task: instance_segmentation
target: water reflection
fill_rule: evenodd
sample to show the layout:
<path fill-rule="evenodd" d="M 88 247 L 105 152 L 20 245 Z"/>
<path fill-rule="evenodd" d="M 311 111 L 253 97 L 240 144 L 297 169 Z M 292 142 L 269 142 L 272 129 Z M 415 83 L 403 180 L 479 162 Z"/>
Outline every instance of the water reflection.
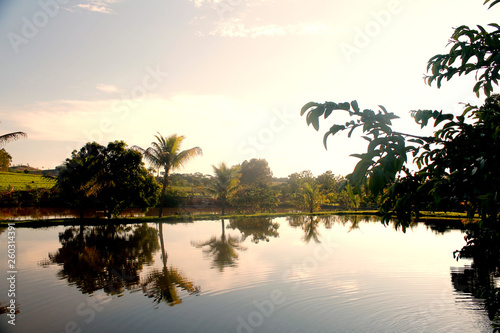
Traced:
<path fill-rule="evenodd" d="M 484 299 L 486 308 L 489 316 L 491 320 L 495 320 L 495 332 L 500 331 L 500 287 L 499 283 L 500 271 L 500 227 L 494 223 L 483 222 L 482 225 L 475 223 L 469 224 L 467 229 L 465 238 L 468 244 L 454 254 L 459 258 L 467 258 L 472 259 L 472 264 L 468 267 L 461 269 L 452 270 L 451 275 L 452 281 L 455 289 L 462 292 L 469 293 L 478 298 Z"/>
<path fill-rule="evenodd" d="M 122 295 L 125 290 L 134 291 L 142 290 L 147 297 L 152 298 L 154 303 L 158 304 L 163 301 L 171 305 L 179 304 L 181 302 L 176 289 L 178 287 L 191 293 L 198 293 L 200 289 L 182 275 L 179 269 L 172 267 L 167 267 L 167 253 L 163 239 L 163 225 L 159 224 L 159 232 L 146 223 L 132 226 L 128 225 L 114 225 L 69 227 L 59 234 L 59 239 L 62 246 L 57 252 L 48 254 L 48 258 L 39 263 L 43 266 L 55 264 L 62 265 L 62 269 L 57 274 L 58 278 L 67 280 L 71 285 L 75 285 L 83 294 L 91 294 L 101 289 L 109 295 Z M 144 267 L 154 264 L 153 255 L 161 249 L 162 269 L 152 269 L 145 278 L 141 278 L 141 273 Z"/>
<path fill-rule="evenodd" d="M 233 229 L 233 230 L 237 229 L 241 232 L 242 236 L 242 241 L 245 241 L 248 237 L 252 237 L 252 242 L 257 244 L 260 241 L 264 241 L 269 242 L 270 238 L 275 238 L 279 237 L 278 227 L 279 229 L 279 223 L 273 222 L 273 218 L 266 217 L 262 218 L 251 218 L 231 219 L 228 228 Z"/>
<path fill-rule="evenodd" d="M 181 300 L 178 295 L 177 288 L 178 287 L 192 294 L 198 294 L 200 291 L 200 287 L 195 285 L 176 268 L 172 266 L 167 267 L 168 254 L 165 248 L 163 234 L 163 224 L 159 223 L 159 234 L 161 249 L 161 256 L 163 266 L 161 270 L 156 269 L 149 273 L 145 280 L 141 283 L 141 287 L 146 296 L 153 299 L 154 303 L 158 304 L 162 302 L 165 302 L 172 306 L 181 303 Z"/>
<path fill-rule="evenodd" d="M 496 265 L 481 272 L 480 261 L 490 253 L 477 247 L 466 250 L 478 258 L 472 267 L 452 272 L 450 281 L 449 267 L 453 265 L 452 251 L 462 246 L 463 235 L 456 231 L 443 237 L 435 235 L 421 224 L 407 235 L 393 231 L 393 225 L 384 228 L 377 218 L 346 216 L 304 216 L 271 219 L 259 218 L 195 222 L 191 224 L 155 224 L 45 228 L 37 231 L 19 226 L 19 242 L 29 242 L 40 233 L 40 239 L 50 244 L 50 254 L 44 265 L 60 265 L 55 271 L 51 270 L 39 275 L 40 267 L 33 271 L 26 261 L 25 277 L 32 271 L 32 286 L 25 285 L 20 301 L 27 305 L 30 297 L 38 300 L 33 307 L 46 309 L 38 318 L 28 306 L 21 311 L 20 319 L 30 318 L 34 324 L 52 331 L 62 331 L 49 325 L 53 321 L 62 328 L 74 313 L 73 305 L 83 298 L 71 299 L 60 288 L 61 296 L 51 295 L 54 289 L 40 287 L 47 283 L 51 286 L 61 285 L 53 281 L 56 274 L 87 295 L 100 288 L 112 295 L 128 295 L 124 297 L 109 297 L 103 310 L 85 331 L 112 326 L 123 332 L 158 331 L 168 323 L 170 332 L 215 331 L 219 332 L 250 331 L 240 327 L 239 316 L 248 323 L 260 313 L 266 323 L 253 331 L 276 332 L 280 331 L 315 332 L 330 330 L 356 332 L 419 332 L 483 332 L 490 322 L 470 293 L 477 295 L 495 294 Z M 270 309 L 272 290 L 281 290 L 288 301 L 282 306 L 274 303 L 272 316 L 257 311 L 263 306 Z M 205 294 L 195 298 L 187 295 L 200 293 L 200 289 L 195 282 L 204 281 Z M 178 262 L 189 263 L 189 274 L 184 274 L 179 268 L 184 266 Z M 25 325 L 20 331 L 36 331 L 33 327 Z M 60 231 L 59 241 L 54 248 L 52 242 Z M 75 318 L 84 326 L 86 318 Z M 500 247 L 497 238 L 489 242 Z M 451 292 L 451 281 L 457 292 Z M 436 303 L 442 311 L 434 311 Z M 28 248 L 27 243 L 20 243 L 21 247 Z M 478 328 L 477 317 L 483 326 Z M 206 236 L 195 236 L 206 231 Z M 175 240 L 175 249 L 169 239 Z M 209 258 L 202 258 L 202 251 Z"/>
<path fill-rule="evenodd" d="M 315 216 L 311 215 L 309 216 L 291 216 L 287 218 L 289 225 L 295 228 L 302 228 L 304 232 L 302 239 L 305 243 L 309 243 L 312 239 L 316 243 L 320 243 L 320 239 L 319 227 L 320 219 Z"/>
<path fill-rule="evenodd" d="M 120 294 L 126 289 L 130 290 L 138 286 L 140 282 L 139 273 L 145 265 L 151 265 L 153 261 L 153 253 L 158 251 L 159 247 L 157 230 L 144 224 L 134 226 L 118 225 L 109 224 L 95 227 L 70 227 L 58 235 L 62 247 L 55 253 L 49 254 L 49 258 L 41 265 L 56 264 L 62 265 L 62 269 L 58 274 L 59 279 L 66 279 L 70 284 L 75 285 L 82 293 L 89 294 L 101 289 L 111 295 Z"/>
<path fill-rule="evenodd" d="M 222 231 L 221 237 L 219 238 L 215 236 L 204 242 L 192 242 L 192 245 L 198 248 L 202 248 L 205 255 L 212 258 L 212 268 L 218 268 L 221 273 L 225 267 L 235 267 L 237 264 L 237 260 L 239 256 L 237 251 L 243 251 L 247 249 L 239 244 L 243 241 L 241 237 L 231 236 L 233 235 L 226 236 L 225 231 L 225 222 L 223 218 L 221 221 Z"/>

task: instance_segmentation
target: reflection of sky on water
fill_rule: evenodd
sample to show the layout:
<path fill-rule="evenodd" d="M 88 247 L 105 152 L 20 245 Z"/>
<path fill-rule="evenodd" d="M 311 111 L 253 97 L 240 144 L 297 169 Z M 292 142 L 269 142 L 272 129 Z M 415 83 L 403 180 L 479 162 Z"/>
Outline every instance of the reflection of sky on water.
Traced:
<path fill-rule="evenodd" d="M 168 319 L 170 332 L 194 331 L 198 329 L 208 332 L 236 331 L 239 317 L 244 318 L 255 311 L 255 302 L 265 302 L 277 289 L 286 299 L 257 331 L 300 331 L 307 328 L 316 332 L 331 326 L 355 332 L 366 332 L 368 327 L 377 333 L 390 326 L 396 331 L 417 332 L 423 327 L 453 331 L 480 332 L 489 323 L 476 300 L 458 295 L 451 283 L 449 268 L 467 264 L 467 260 L 455 261 L 451 252 L 464 246 L 463 234 L 456 229 L 437 235 L 421 223 L 403 233 L 375 222 L 370 223 L 360 222 L 357 228 L 352 228 L 352 223 L 336 221 L 327 228 L 321 218 L 316 229 L 319 243 L 304 240 L 305 227 L 299 222 L 291 226 L 287 218 L 277 218 L 272 221 L 279 223 L 278 236 L 255 244 L 249 236 L 241 245 L 247 250 L 237 250 L 238 258 L 234 265 L 221 269 L 213 268 L 213 261 L 201 249 L 193 246 L 192 242 L 205 242 L 213 237 L 221 237 L 221 221 L 203 221 L 187 224 L 163 224 L 163 231 L 165 248 L 168 256 L 168 267 L 172 267 L 202 290 L 196 296 L 178 288 L 177 293 L 181 302 L 172 307 L 164 303 L 155 306 L 140 290 L 125 290 L 121 295 L 109 296 L 101 290 L 95 291 L 90 297 L 81 293 L 64 279 L 55 277 L 62 267 L 55 264 L 42 268 L 38 263 L 61 247 L 57 235 L 66 228 L 30 229 L 18 228 L 19 301 L 22 305 L 18 320 L 26 325 L 28 317 L 53 331 L 63 330 L 65 321 L 73 320 L 85 331 L 101 332 L 103 327 L 113 325 L 125 332 L 135 330 L 140 324 L 154 332 Z M 144 267 L 140 275 L 144 279 L 151 271 L 163 269 L 159 250 L 153 254 L 154 264 Z M 238 229 L 227 228 L 230 220 L 225 220 L 225 237 L 242 237 Z M 98 304 L 94 319 L 87 324 L 92 303 L 89 299 Z M 88 315 L 83 316 L 75 310 L 79 308 Z M 6 283 L 0 280 L 0 287 L 3 291 Z M 4 261 L 5 253 L 0 253 L 0 260 Z M 11 329 L 2 323 L 0 329 Z M 3 244 L 6 233 L 0 235 Z M 157 224 L 149 223 L 150 227 L 157 228 Z M 0 295 L 0 302 L 5 303 L 4 297 Z"/>

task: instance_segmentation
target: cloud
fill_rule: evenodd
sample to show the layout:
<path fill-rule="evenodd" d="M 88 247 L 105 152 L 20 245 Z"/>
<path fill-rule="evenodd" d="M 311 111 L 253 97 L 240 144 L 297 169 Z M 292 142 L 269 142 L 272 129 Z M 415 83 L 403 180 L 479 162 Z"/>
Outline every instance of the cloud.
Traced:
<path fill-rule="evenodd" d="M 276 0 L 188 0 L 193 3 L 195 7 L 199 7 L 198 8 L 206 6 L 214 7 L 218 5 L 225 5 L 231 7 L 235 7 L 244 4 L 248 7 L 249 7 L 260 4 L 264 4 L 269 3 L 274 1 Z"/>
<path fill-rule="evenodd" d="M 96 85 L 96 89 L 102 92 L 111 94 L 113 93 L 117 93 L 121 92 L 121 89 L 113 85 L 101 84 L 103 83 Z"/>
<path fill-rule="evenodd" d="M 274 24 L 249 26 L 245 25 L 241 19 L 237 18 L 233 18 L 220 23 L 211 31 L 210 30 L 209 35 L 214 35 L 224 37 L 248 37 L 252 38 L 265 37 L 273 37 L 291 35 L 303 36 L 326 35 L 333 33 L 333 28 L 327 24 L 319 22 L 317 23 L 302 23 L 283 25 Z"/>
<path fill-rule="evenodd" d="M 84 3 L 82 3 L 75 6 L 89 11 L 102 13 L 107 14 L 111 14 L 115 12 L 111 9 L 111 5 L 119 2 L 123 0 L 89 0 Z"/>

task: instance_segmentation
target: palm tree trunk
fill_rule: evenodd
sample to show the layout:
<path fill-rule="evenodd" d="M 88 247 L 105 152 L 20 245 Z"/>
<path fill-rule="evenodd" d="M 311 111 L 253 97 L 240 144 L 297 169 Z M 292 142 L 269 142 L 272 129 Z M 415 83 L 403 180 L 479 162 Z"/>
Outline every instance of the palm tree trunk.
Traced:
<path fill-rule="evenodd" d="M 221 221 L 222 229 L 222 233 L 221 238 L 224 243 L 226 239 L 225 236 L 225 229 L 224 220 L 222 217 Z"/>
<path fill-rule="evenodd" d="M 163 223 L 159 222 L 159 234 L 161 250 L 161 253 L 163 265 L 164 270 L 166 270 L 166 267 L 168 255 L 167 254 L 165 248 L 163 236 Z"/>
<path fill-rule="evenodd" d="M 160 204 L 159 213 L 159 217 L 162 217 L 163 213 L 163 209 L 165 197 L 166 189 L 168 186 L 168 176 L 169 168 L 168 170 L 165 166 L 165 171 L 164 173 L 162 189 L 161 193 Z"/>

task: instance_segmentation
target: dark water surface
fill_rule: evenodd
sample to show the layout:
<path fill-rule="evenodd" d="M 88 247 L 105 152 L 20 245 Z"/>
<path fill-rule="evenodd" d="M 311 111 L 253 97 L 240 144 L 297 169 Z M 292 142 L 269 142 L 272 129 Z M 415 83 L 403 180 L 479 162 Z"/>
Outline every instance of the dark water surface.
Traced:
<path fill-rule="evenodd" d="M 7 314 L 0 314 L 0 332 L 246 332 L 492 332 L 482 301 L 465 292 L 457 278 L 470 261 L 453 259 L 453 252 L 465 245 L 462 230 L 448 230 L 442 234 L 421 223 L 403 233 L 379 222 L 331 216 L 323 218 L 300 217 L 247 219 L 158 225 L 154 223 L 89 227 L 53 227 L 42 229 L 16 228 L 16 302 L 19 306 L 14 326 L 10 325 Z M 0 281 L 0 302 L 5 306 L 9 303 L 7 273 L 7 230 L 3 228 L 0 237 L 0 269 L 4 277 Z"/>

